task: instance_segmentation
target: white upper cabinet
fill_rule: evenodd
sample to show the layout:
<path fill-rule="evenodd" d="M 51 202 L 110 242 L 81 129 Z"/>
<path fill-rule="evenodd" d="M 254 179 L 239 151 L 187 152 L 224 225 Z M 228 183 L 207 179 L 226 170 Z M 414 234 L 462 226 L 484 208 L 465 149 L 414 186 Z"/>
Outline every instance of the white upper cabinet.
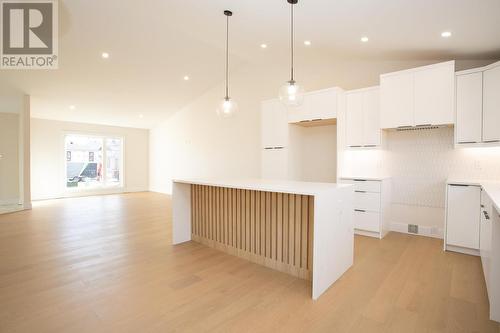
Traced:
<path fill-rule="evenodd" d="M 294 123 L 312 121 L 331 119 L 337 118 L 338 100 L 342 90 L 338 88 L 332 88 L 323 90 L 306 93 L 304 97 L 304 101 L 302 105 L 298 107 L 290 107 L 288 111 L 288 123 Z"/>
<path fill-rule="evenodd" d="M 412 126 L 414 123 L 414 86 L 413 73 L 402 73 L 400 74 L 392 74 L 385 76 L 381 76 L 380 80 L 381 86 L 380 90 L 381 108 L 381 128 L 395 128 L 405 126 Z"/>
<path fill-rule="evenodd" d="M 484 83 L 483 100 L 483 142 L 500 142 L 500 63 L 497 63 L 496 66 L 485 70 L 483 74 Z"/>
<path fill-rule="evenodd" d="M 351 147 L 372 146 L 376 146 L 380 145 L 381 136 L 380 132 L 379 95 L 379 89 L 377 87 L 351 91 L 346 93 L 346 144 Z"/>
<path fill-rule="evenodd" d="M 363 141 L 365 146 L 379 146 L 381 143 L 380 116 L 380 89 L 377 87 L 366 91 L 363 95 L 363 103 L 364 125 L 364 137 Z"/>
<path fill-rule="evenodd" d="M 364 138 L 363 129 L 364 124 L 363 105 L 363 92 L 346 92 L 346 142 L 348 146 L 353 147 L 358 146 L 362 146 Z"/>
<path fill-rule="evenodd" d="M 442 63 L 388 74 L 383 74 L 380 79 L 381 85 L 381 128 L 411 127 L 425 125 L 433 125 L 454 124 L 454 96 L 455 86 L 454 61 Z"/>
<path fill-rule="evenodd" d="M 483 73 L 480 72 L 461 75 L 457 75 L 456 80 L 456 136 L 456 140 L 458 144 L 469 143 L 477 143 L 482 141 L 482 126 L 483 92 Z"/>
<path fill-rule="evenodd" d="M 456 75 L 456 138 L 455 140 L 457 145 L 500 145 L 500 62 L 498 62 L 487 66 L 480 68 L 458 72 Z"/>
<path fill-rule="evenodd" d="M 261 127 L 262 147 L 265 148 L 286 147 L 288 144 L 288 128 L 287 111 L 285 107 L 278 99 L 262 102 L 261 115 Z"/>
<path fill-rule="evenodd" d="M 439 65 L 415 72 L 414 81 L 415 97 L 415 126 L 427 125 L 454 124 L 454 108 L 455 72 L 455 68 L 454 61 Z"/>

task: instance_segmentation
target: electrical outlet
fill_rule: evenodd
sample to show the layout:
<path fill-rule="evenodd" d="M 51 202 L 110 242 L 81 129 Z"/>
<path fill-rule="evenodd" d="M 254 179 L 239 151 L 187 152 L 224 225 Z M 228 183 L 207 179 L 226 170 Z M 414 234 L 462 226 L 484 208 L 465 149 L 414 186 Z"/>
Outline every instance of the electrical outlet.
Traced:
<path fill-rule="evenodd" d="M 408 226 L 408 233 L 418 234 L 418 225 L 410 224 Z"/>

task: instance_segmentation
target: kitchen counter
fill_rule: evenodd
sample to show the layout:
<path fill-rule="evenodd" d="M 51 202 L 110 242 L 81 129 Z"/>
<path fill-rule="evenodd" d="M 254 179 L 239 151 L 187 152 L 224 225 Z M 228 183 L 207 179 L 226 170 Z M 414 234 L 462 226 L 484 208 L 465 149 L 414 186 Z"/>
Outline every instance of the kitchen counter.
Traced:
<path fill-rule="evenodd" d="M 345 187 L 350 185 L 333 183 L 311 182 L 292 181 L 284 180 L 258 179 L 198 179 L 175 179 L 173 183 L 180 183 L 231 188 L 261 191 L 286 193 L 291 194 L 316 195 L 326 191 L 335 191 L 336 189 Z"/>
<path fill-rule="evenodd" d="M 225 252 L 303 279 L 312 280 L 312 298 L 316 299 L 323 293 L 352 266 L 354 249 L 353 207 L 354 187 L 348 184 L 322 183 L 258 179 L 178 179 L 173 181 L 173 245 L 193 240 Z"/>

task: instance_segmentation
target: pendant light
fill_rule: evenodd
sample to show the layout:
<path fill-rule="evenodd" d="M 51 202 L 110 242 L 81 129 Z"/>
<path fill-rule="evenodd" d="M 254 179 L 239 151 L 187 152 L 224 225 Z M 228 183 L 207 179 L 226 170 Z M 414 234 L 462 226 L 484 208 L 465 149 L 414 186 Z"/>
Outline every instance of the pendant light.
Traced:
<path fill-rule="evenodd" d="M 225 9 L 224 14 L 226 17 L 226 51 L 225 74 L 225 97 L 220 103 L 217 109 L 217 114 L 221 117 L 229 117 L 233 115 L 237 112 L 238 108 L 237 103 L 229 97 L 229 17 L 234 14 L 230 11 Z"/>
<path fill-rule="evenodd" d="M 283 104 L 290 107 L 294 107 L 299 106 L 302 104 L 304 97 L 304 92 L 302 87 L 297 84 L 294 78 L 294 7 L 298 2 L 298 0 L 286 0 L 290 5 L 291 36 L 290 40 L 291 52 L 291 77 L 289 81 L 283 86 L 281 88 L 279 92 L 279 97 Z"/>

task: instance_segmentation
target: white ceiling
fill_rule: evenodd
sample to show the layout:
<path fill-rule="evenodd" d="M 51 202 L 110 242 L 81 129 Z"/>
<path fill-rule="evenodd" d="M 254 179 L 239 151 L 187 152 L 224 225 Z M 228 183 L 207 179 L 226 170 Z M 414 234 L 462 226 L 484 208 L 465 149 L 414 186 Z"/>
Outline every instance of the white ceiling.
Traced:
<path fill-rule="evenodd" d="M 285 0 L 255 0 L 251 1 L 219 0 L 155 0 L 141 1 L 119 0 L 60 0 L 60 69 L 53 71 L 0 71 L 0 86 L 3 95 L 27 93 L 33 96 L 34 116 L 44 118 L 150 128 L 207 90 L 221 83 L 224 77 L 224 40 L 225 18 L 222 14 L 223 9 L 233 9 L 231 33 L 232 66 L 233 70 L 246 65 L 273 66 L 288 66 L 288 32 L 289 8 Z M 500 0 L 314 0 L 301 0 L 296 11 L 296 27 L 297 51 L 304 61 L 318 55 L 334 59 L 418 60 L 439 59 L 496 59 L 500 57 Z M 454 34 L 450 39 L 443 39 L 439 34 L 447 29 Z M 301 42 L 307 38 L 313 43 L 306 51 Z M 111 58 L 105 61 L 100 56 L 103 51 L 110 52 Z M 360 37 L 366 35 L 371 39 L 368 43 L 360 43 Z M 265 42 L 270 46 L 264 51 L 258 46 Z M 184 82 L 183 75 L 189 75 L 192 79 Z M 69 105 L 76 105 L 76 110 L 70 110 Z"/>

